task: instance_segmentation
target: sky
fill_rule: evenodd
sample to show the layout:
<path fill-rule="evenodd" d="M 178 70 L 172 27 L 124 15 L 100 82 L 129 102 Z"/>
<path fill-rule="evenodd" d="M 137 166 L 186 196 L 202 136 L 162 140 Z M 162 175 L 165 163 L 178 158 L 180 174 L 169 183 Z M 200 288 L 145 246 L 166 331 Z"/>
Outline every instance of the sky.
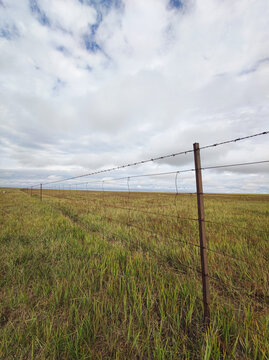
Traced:
<path fill-rule="evenodd" d="M 0 0 L 0 186 L 30 186 L 167 154 L 191 149 L 194 142 L 199 142 L 201 146 L 269 130 L 269 0 L 54 0 Z M 188 154 L 89 178 L 84 178 L 80 181 L 106 180 L 106 190 L 114 188 L 142 190 L 194 191 L 195 181 L 193 172 L 181 174 L 175 179 L 174 175 L 132 179 L 130 183 L 107 181 L 120 177 L 193 168 L 193 154 Z M 269 163 L 256 165 L 204 171 L 204 191 L 216 192 L 269 193 Z M 264 160 L 269 160 L 269 134 L 252 139 L 203 151 L 201 155 L 202 167 Z"/>

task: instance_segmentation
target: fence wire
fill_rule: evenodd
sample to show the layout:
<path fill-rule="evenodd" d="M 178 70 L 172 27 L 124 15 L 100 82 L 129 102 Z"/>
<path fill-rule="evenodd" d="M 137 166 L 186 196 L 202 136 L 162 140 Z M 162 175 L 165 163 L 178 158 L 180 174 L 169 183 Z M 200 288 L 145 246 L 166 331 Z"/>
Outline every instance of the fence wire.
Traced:
<path fill-rule="evenodd" d="M 59 211 L 63 211 L 61 206 L 67 202 L 83 204 L 84 210 L 102 224 L 101 235 L 104 241 L 110 237 L 117 237 L 117 232 L 107 230 L 107 225 L 111 223 L 121 226 L 127 227 L 128 239 L 135 236 L 132 230 L 138 231 L 139 235 L 144 234 L 159 241 L 181 243 L 193 249 L 193 256 L 197 254 L 198 247 L 201 252 L 205 250 L 210 254 L 223 257 L 234 262 L 235 267 L 242 263 L 250 269 L 255 265 L 245 256 L 236 256 L 228 251 L 224 251 L 213 246 L 204 245 L 196 243 L 193 239 L 187 239 L 180 235 L 176 236 L 164 234 L 160 231 L 161 224 L 166 223 L 172 233 L 178 230 L 177 226 L 183 226 L 187 222 L 197 225 L 194 230 L 198 238 L 198 223 L 207 225 L 206 232 L 211 235 L 210 226 L 221 227 L 243 231 L 248 230 L 248 226 L 236 225 L 228 221 L 217 221 L 210 219 L 202 219 L 192 215 L 192 211 L 196 209 L 196 205 L 191 202 L 200 195 L 209 201 L 232 194 L 217 194 L 198 192 L 183 192 L 183 185 L 182 178 L 183 174 L 209 170 L 235 168 L 243 166 L 263 165 L 268 164 L 269 159 L 249 162 L 242 162 L 230 164 L 217 164 L 196 168 L 178 169 L 174 171 L 147 173 L 115 177 L 111 179 L 91 179 L 84 182 L 73 182 L 84 177 L 89 177 L 147 163 L 187 154 L 196 151 L 191 149 L 136 162 L 84 174 L 41 184 L 37 184 L 22 190 L 33 196 L 39 196 L 48 202 Z M 141 179 L 172 176 L 169 181 L 172 185 L 169 192 L 146 192 L 137 190 L 135 182 Z M 216 287 L 225 288 L 225 283 L 218 275 L 205 273 L 203 268 L 184 263 L 178 260 L 181 267 L 193 270 L 204 277 L 208 277 Z M 263 135 L 269 134 L 269 130 L 264 132 L 200 147 L 199 150 L 203 150 L 233 143 Z M 181 200 L 188 198 L 188 214 L 182 209 Z M 159 226 L 153 230 L 148 225 L 154 222 L 152 217 L 158 218 Z M 75 222 L 88 232 L 92 231 L 90 226 L 82 222 Z M 144 216 L 143 226 L 139 224 L 133 213 Z M 259 234 L 268 234 L 267 229 L 256 229 Z M 233 286 L 235 292 L 246 290 Z M 119 205 L 116 199 L 121 199 L 124 205 Z M 126 218 L 122 220 L 120 213 L 126 214 Z M 52 198 L 57 199 L 58 204 L 53 203 Z M 151 210 L 158 208 L 158 212 Z M 165 212 L 167 208 L 171 213 Z"/>

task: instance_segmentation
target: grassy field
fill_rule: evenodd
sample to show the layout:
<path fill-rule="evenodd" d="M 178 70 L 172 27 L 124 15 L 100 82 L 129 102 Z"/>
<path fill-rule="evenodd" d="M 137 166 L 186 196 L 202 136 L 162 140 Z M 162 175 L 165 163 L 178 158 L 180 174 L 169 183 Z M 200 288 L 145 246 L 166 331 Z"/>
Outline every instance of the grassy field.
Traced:
<path fill-rule="evenodd" d="M 43 202 L 39 200 L 37 190 L 32 196 L 17 189 L 0 189 L 0 359 L 268 359 L 269 349 L 269 241 L 269 195 L 209 195 L 205 197 L 206 225 L 208 246 L 212 251 L 208 252 L 211 300 L 211 326 L 207 334 L 203 327 L 203 316 L 199 248 L 198 223 L 194 220 L 197 216 L 195 195 L 183 194 L 122 193 L 79 191 L 44 191 Z"/>

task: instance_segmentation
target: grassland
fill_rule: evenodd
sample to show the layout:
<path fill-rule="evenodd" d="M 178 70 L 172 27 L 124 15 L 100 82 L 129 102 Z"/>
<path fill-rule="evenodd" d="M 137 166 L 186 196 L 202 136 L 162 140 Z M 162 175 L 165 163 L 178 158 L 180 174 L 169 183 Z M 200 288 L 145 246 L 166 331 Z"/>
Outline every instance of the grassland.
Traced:
<path fill-rule="evenodd" d="M 211 309 L 211 327 L 207 333 L 203 327 L 203 316 L 200 267 L 199 247 L 193 246 L 199 243 L 197 221 L 184 219 L 197 217 L 195 196 L 186 194 L 172 195 L 166 194 L 69 191 L 44 191 L 43 202 L 39 201 L 37 191 L 32 196 L 17 189 L 6 189 L 5 193 L 0 190 L 0 241 L 1 245 L 0 262 L 0 359 L 268 359 L 269 349 L 269 297 L 268 293 L 269 229 L 269 196 L 210 195 L 205 198 L 206 228 L 209 248 L 208 257 L 210 273 Z M 222 251 L 232 256 L 222 256 Z"/>

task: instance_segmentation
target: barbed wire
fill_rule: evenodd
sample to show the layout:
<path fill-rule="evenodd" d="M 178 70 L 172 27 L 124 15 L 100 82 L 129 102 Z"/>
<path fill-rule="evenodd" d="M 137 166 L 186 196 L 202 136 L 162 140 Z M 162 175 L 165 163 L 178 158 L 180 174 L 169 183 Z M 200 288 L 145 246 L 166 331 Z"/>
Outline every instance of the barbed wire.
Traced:
<path fill-rule="evenodd" d="M 141 227 L 137 227 L 137 226 L 133 224 L 129 224 L 123 223 L 116 219 L 114 219 L 108 218 L 108 219 L 116 222 L 121 225 L 127 226 L 131 226 L 140 230 L 151 233 L 151 234 L 153 233 L 149 230 Z M 186 264 L 180 262 L 180 266 L 191 269 L 196 271 L 197 273 L 202 274 L 201 270 L 193 266 Z M 88 224 L 80 223 L 76 223 L 78 222 L 75 223 L 88 232 L 90 231 L 90 228 L 86 225 Z M 191 245 L 195 247 L 200 247 L 200 245 L 199 245 L 185 241 L 181 241 L 180 239 L 175 239 L 178 241 L 183 242 L 189 245 Z M 51 204 L 49 205 L 58 210 L 59 211 L 65 216 L 70 217 L 66 213 L 57 207 L 56 207 Z M 110 232 L 106 230 L 106 235 L 109 234 L 115 236 L 116 236 L 115 232 L 110 231 Z M 154 233 L 154 234 L 157 238 L 159 235 L 160 234 Z M 105 235 L 104 226 L 103 227 L 103 236 Z M 98 220 L 101 220 L 101 222 L 103 217 L 105 218 L 108 216 L 102 216 L 102 218 Z M 92 215 L 96 215 L 95 213 L 91 213 Z M 171 237 L 170 240 L 172 240 Z"/>
<path fill-rule="evenodd" d="M 175 218 L 181 220 L 188 220 L 199 221 L 195 218 L 184 218 L 177 215 L 173 215 L 157 213 L 154 212 L 144 211 L 138 208 L 124 207 L 108 204 L 103 204 L 104 208 L 106 207 L 110 208 L 124 210 L 128 210 L 128 215 L 130 211 L 137 211 L 146 214 L 157 216 Z M 137 225 L 130 221 L 130 216 L 129 214 L 127 223 L 118 220 L 111 217 L 107 215 L 103 215 L 102 218 L 107 220 L 112 221 L 125 226 L 133 227 L 141 231 L 144 231 L 150 233 L 155 236 L 161 236 L 154 231 Z M 245 259 L 232 255 L 226 252 L 210 248 L 209 246 L 205 248 L 210 252 L 215 253 L 223 256 L 228 257 L 236 261 L 239 261 L 251 266 L 252 264 Z M 196 247 L 200 248 L 200 245 L 192 243 L 188 241 L 183 240 L 173 237 L 168 237 L 167 240 L 179 241 L 179 242 L 187 244 Z M 223 223 L 212 221 L 205 221 L 206 223 L 226 225 L 227 224 Z M 73 201 L 77 199 L 68 198 L 60 196 L 57 198 L 62 198 Z M 95 216 L 97 213 L 88 212 Z M 92 200 L 87 200 L 90 201 Z"/>
<path fill-rule="evenodd" d="M 219 255 L 220 255 L 233 259 L 233 260 L 242 262 L 248 265 L 253 265 L 251 264 L 246 260 L 242 258 L 236 257 L 234 255 L 228 254 L 228 253 L 206 247 L 206 250 L 210 252 L 215 253 Z"/>
<path fill-rule="evenodd" d="M 154 176 L 160 176 L 178 174 L 189 172 L 194 172 L 195 170 L 194 168 L 191 168 L 187 169 L 179 170 L 167 172 L 154 173 L 135 175 L 131 175 L 123 177 L 110 179 L 96 180 L 89 181 L 85 182 L 71 184 L 68 186 L 74 186 L 91 184 L 98 183 L 111 182 L 123 180 L 129 180 L 133 178 L 138 178 Z M 260 161 L 248 162 L 231 164 L 219 165 L 201 167 L 197 170 L 208 170 L 212 169 L 225 168 L 243 166 L 261 164 L 269 163 L 269 160 L 262 160 Z M 59 180 L 56 182 L 59 183 L 69 180 L 71 180 L 71 178 L 67 179 Z M 54 184 L 54 182 L 49 182 L 51 183 L 47 183 L 41 184 L 44 186 L 46 186 L 50 184 Z M 40 184 L 38 184 L 33 186 L 27 187 L 31 189 L 35 187 L 40 186 Z M 128 192 L 128 189 L 124 191 Z"/>
<path fill-rule="evenodd" d="M 55 198 L 68 200 L 71 201 L 75 201 L 96 202 L 101 200 L 102 206 L 121 210 L 125 210 L 129 212 L 132 211 L 140 212 L 147 215 L 151 215 L 159 217 L 172 218 L 184 221 L 198 221 L 198 218 L 182 217 L 180 216 L 176 206 L 174 203 L 163 205 L 164 204 L 158 205 L 158 208 L 170 208 L 175 207 L 177 215 L 166 214 L 162 213 L 158 213 L 144 210 L 145 208 L 149 209 L 149 206 L 145 207 L 145 206 L 137 208 L 130 207 L 122 207 L 110 204 L 104 202 L 105 196 L 105 189 L 102 194 L 102 195 L 97 198 L 93 199 L 85 199 L 82 193 L 81 196 L 71 197 L 61 195 L 57 196 L 57 194 L 59 191 L 58 189 L 54 190 L 56 195 L 48 193 L 48 196 L 51 196 Z M 227 229 L 229 228 L 238 229 L 238 225 L 236 225 L 226 221 L 222 222 L 213 220 L 203 220 L 206 224 L 222 226 Z M 268 234 L 268 231 L 259 229 L 255 230 L 261 234 Z M 241 230 L 247 230 L 247 225 L 241 225 Z M 130 202 L 128 195 L 123 197 Z M 172 197 L 176 197 L 174 193 L 171 193 Z M 85 190 L 80 190 L 83 191 Z"/>
<path fill-rule="evenodd" d="M 194 149 L 189 149 L 187 150 L 173 153 L 166 155 L 156 157 L 131 163 L 117 166 L 109 168 L 88 173 L 67 178 L 44 183 L 43 185 L 53 184 L 65 181 L 73 180 L 76 179 L 89 176 L 97 175 L 113 171 L 143 164 L 155 161 L 157 161 L 181 155 L 186 155 L 186 154 L 194 152 Z M 263 132 L 254 134 L 225 141 L 204 146 L 200 147 L 200 150 L 202 150 L 219 146 L 248 139 L 259 136 L 269 134 L 269 131 L 265 131 Z M 36 184 L 32 186 L 30 187 L 33 187 L 40 186 L 38 185 L 40 184 Z"/>
<path fill-rule="evenodd" d="M 191 278 L 195 279 L 195 273 L 204 275 L 215 282 L 218 289 L 224 289 L 230 293 L 232 297 L 237 297 L 239 293 L 246 292 L 251 297 L 251 301 L 255 303 L 260 301 L 253 296 L 248 289 L 241 287 L 235 286 L 231 278 L 229 284 L 225 284 L 225 279 L 220 278 L 218 274 L 211 273 L 205 274 L 196 266 L 192 266 L 179 261 L 174 264 L 169 262 L 166 258 L 161 256 L 160 261 L 168 262 L 169 267 L 175 271 L 178 275 L 182 272 L 187 274 Z M 153 230 L 138 225 L 130 221 L 130 214 L 128 214 L 128 219 L 127 223 L 111 217 L 105 214 L 98 220 L 103 221 L 102 231 L 98 231 L 102 235 L 103 233 L 103 239 L 112 240 L 108 236 L 113 236 L 116 240 L 121 238 L 113 231 L 108 231 L 104 221 L 106 218 L 108 222 L 112 221 L 129 229 L 133 228 L 151 235 L 157 238 L 156 239 L 164 237 L 165 234 L 157 233 Z M 250 262 L 244 259 L 219 250 L 206 247 L 207 251 L 217 255 L 221 255 L 233 260 L 245 263 L 249 266 L 254 266 Z M 165 237 L 165 240 L 179 242 L 199 249 L 202 246 L 176 237 Z M 87 231 L 91 231 L 90 224 L 76 221 L 76 223 Z M 113 206 L 113 207 L 131 211 L 132 210 L 139 210 L 129 207 L 119 207 Z M 128 202 L 130 198 L 130 194 L 129 179 L 127 183 L 128 189 Z M 177 173 L 175 180 L 176 192 L 176 197 L 178 193 L 177 180 Z M 157 215 L 164 215 L 159 213 L 147 212 L 146 213 Z M 183 269 L 189 269 L 196 272 L 194 273 L 188 272 Z M 234 304 L 227 304 L 230 308 L 230 306 L 234 307 Z M 96 212 L 91 212 L 92 215 L 96 216 Z M 207 221 L 211 223 L 218 223 L 220 222 Z M 104 204 L 104 196 L 103 198 L 103 206 L 108 204 Z M 138 240 L 138 237 L 132 233 L 132 234 Z M 128 230 L 129 238 L 130 236 L 130 230 Z M 173 216 L 173 218 L 178 218 L 178 216 Z M 223 294 L 218 294 L 218 296 L 223 296 Z M 103 188 L 103 196 L 104 194 L 104 186 Z M 58 189 L 56 189 L 56 193 L 58 193 Z M 196 221 L 199 219 L 191 219 Z M 71 201 L 75 199 L 70 198 Z M 67 213 L 65 216 L 69 216 Z"/>
<path fill-rule="evenodd" d="M 109 221 L 115 222 L 121 225 L 126 226 L 132 227 L 138 229 L 138 230 L 147 232 L 155 236 L 155 237 L 159 237 L 161 236 L 160 233 L 156 233 L 155 231 L 137 225 L 132 222 L 129 221 L 129 218 L 127 223 L 111 217 L 107 215 L 103 216 Z M 173 237 L 166 237 L 166 240 L 171 240 L 180 242 L 194 247 L 200 248 L 200 245 L 184 240 Z M 90 214 L 95 216 L 96 214 L 92 212 L 89 212 Z"/>
<path fill-rule="evenodd" d="M 241 137 L 234 139 L 217 143 L 200 147 L 200 150 L 204 150 L 205 149 L 210 148 L 227 144 L 240 141 L 263 135 L 269 134 L 269 131 L 265 131 L 263 132 L 254 134 L 243 137 Z"/>
<path fill-rule="evenodd" d="M 258 164 L 269 163 L 269 160 L 264 160 L 260 161 L 249 162 L 241 163 L 231 164 L 223 165 L 209 166 L 205 167 L 201 167 L 200 170 L 204 170 L 215 169 L 222 168 L 235 167 L 240 166 L 253 165 Z"/>
<path fill-rule="evenodd" d="M 89 181 L 82 183 L 78 183 L 70 184 L 70 186 L 76 186 L 76 190 L 79 185 L 86 185 L 86 189 L 88 189 L 88 183 L 102 183 L 102 205 L 104 210 L 102 218 L 103 222 L 103 239 L 105 236 L 105 224 L 103 220 L 114 221 L 122 225 L 127 226 L 129 230 L 132 226 L 140 231 L 144 231 L 159 238 L 160 234 L 155 233 L 155 231 L 141 227 L 131 221 L 131 211 L 136 211 L 148 215 L 158 216 L 158 217 L 175 219 L 178 221 L 198 221 L 199 219 L 195 218 L 179 216 L 177 205 L 178 188 L 177 179 L 179 174 L 189 172 L 195 172 L 194 168 L 165 172 L 132 175 L 111 179 L 106 179 Z M 130 179 L 136 178 L 160 176 L 164 176 L 166 175 L 175 175 L 175 195 L 174 204 L 176 208 L 177 215 L 162 213 L 158 213 L 151 211 L 146 211 L 140 208 L 130 206 Z M 105 190 L 104 183 L 119 181 L 127 179 L 127 196 L 125 196 L 127 206 L 119 206 L 105 203 L 105 191 L 112 191 L 109 189 Z M 74 180 L 79 178 L 101 174 L 149 162 L 156 161 L 176 156 L 190 153 L 196 151 L 193 149 L 179 152 L 133 163 L 97 171 L 64 179 L 44 183 L 43 186 L 47 186 L 52 184 L 61 183 L 65 181 Z M 206 166 L 200 168 L 197 170 L 207 170 L 225 168 L 244 166 L 269 163 L 269 160 L 262 160 L 260 161 L 256 161 L 231 164 Z M 128 218 L 127 223 L 124 223 L 107 215 L 105 211 L 106 208 L 125 210 L 128 212 Z M 264 132 L 230 140 L 205 146 L 200 147 L 200 150 L 208 149 L 227 144 L 267 134 L 269 133 L 269 131 Z M 219 250 L 206 247 L 209 252 L 227 257 L 236 261 L 242 262 L 248 265 L 253 266 L 247 260 Z M 168 240 L 178 241 L 199 248 L 201 245 L 196 244 L 176 238 L 168 238 Z M 61 190 L 64 190 L 64 185 L 58 185 L 58 189 L 56 189 L 56 196 L 58 191 L 59 191 L 59 198 L 63 198 L 60 194 Z M 221 224 L 218 222 L 207 220 L 203 220 L 207 223 L 215 224 Z M 221 223 L 224 226 L 234 226 L 233 224 Z M 219 279 L 211 275 L 207 275 L 211 278 L 219 281 Z M 31 190 L 35 187 L 40 185 L 32 185 Z M 67 199 L 72 201 L 74 198 L 65 198 Z M 197 270 L 191 266 L 186 266 L 188 267 Z"/>

